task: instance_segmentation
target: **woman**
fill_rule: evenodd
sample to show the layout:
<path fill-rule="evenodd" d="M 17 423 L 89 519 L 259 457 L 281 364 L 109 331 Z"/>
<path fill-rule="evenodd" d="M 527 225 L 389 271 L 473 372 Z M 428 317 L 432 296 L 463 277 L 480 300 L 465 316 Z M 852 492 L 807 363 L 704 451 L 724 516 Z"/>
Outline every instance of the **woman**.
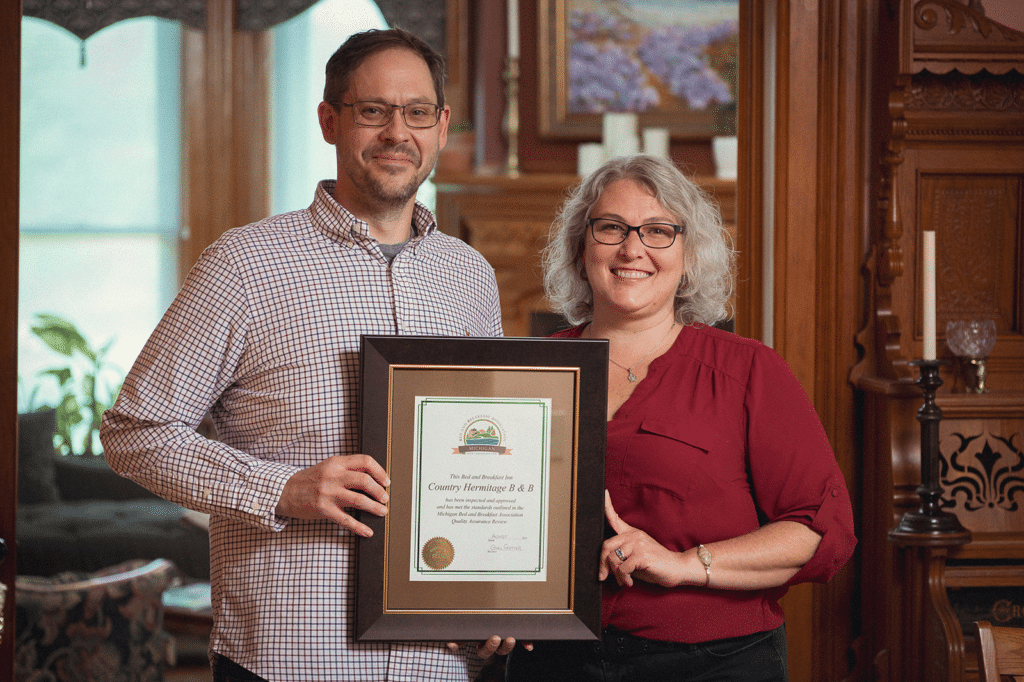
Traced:
<path fill-rule="evenodd" d="M 777 602 L 790 584 L 830 580 L 854 550 L 852 511 L 845 483 L 820 423 L 804 391 L 781 358 L 765 345 L 711 327 L 726 318 L 734 279 L 735 256 L 717 211 L 700 190 L 669 162 L 647 155 L 612 159 L 578 186 L 554 223 L 545 256 L 545 285 L 550 301 L 574 326 L 559 337 L 609 339 L 606 510 L 610 536 L 602 546 L 599 578 L 604 581 L 602 642 L 535 642 L 532 651 L 517 647 L 506 664 L 508 680 L 787 680 L 784 616 Z"/>

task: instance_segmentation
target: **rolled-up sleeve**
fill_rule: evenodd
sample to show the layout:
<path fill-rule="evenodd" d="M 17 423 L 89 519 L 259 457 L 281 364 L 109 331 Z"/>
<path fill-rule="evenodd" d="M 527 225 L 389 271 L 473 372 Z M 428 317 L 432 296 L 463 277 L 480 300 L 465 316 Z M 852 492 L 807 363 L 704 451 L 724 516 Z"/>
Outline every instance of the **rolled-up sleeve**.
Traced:
<path fill-rule="evenodd" d="M 856 543 L 851 502 L 846 483 L 816 412 L 806 393 L 786 364 L 772 349 L 761 347 L 753 360 L 747 394 L 748 438 L 751 478 L 758 505 L 768 522 L 793 521 L 805 524 L 823 536 L 815 554 L 787 584 L 791 585 L 804 582 L 828 582 L 852 556 Z"/>

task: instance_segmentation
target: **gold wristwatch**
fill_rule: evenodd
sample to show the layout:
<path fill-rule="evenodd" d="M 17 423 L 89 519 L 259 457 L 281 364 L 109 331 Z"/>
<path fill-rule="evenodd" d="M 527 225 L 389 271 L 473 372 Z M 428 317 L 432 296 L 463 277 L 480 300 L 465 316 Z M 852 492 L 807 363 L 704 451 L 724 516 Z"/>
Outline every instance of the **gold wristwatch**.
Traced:
<path fill-rule="evenodd" d="M 706 572 L 706 580 L 704 585 L 705 589 L 709 586 L 711 573 L 712 555 L 708 548 L 702 544 L 698 546 L 697 554 L 698 558 L 703 565 Z"/>

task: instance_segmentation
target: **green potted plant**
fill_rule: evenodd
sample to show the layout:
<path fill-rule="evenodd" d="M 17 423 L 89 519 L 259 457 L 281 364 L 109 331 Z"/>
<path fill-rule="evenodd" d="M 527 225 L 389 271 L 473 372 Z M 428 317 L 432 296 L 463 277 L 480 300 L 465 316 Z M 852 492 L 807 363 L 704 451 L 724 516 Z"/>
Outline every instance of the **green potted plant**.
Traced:
<path fill-rule="evenodd" d="M 71 321 L 55 315 L 38 313 L 31 329 L 32 333 L 55 352 L 68 359 L 67 364 L 42 370 L 38 374 L 42 382 L 51 381 L 56 382 L 59 396 L 54 404 L 35 402 L 42 384 L 36 384 L 29 399 L 29 410 L 34 411 L 56 409 L 56 426 L 55 445 L 61 454 L 91 455 L 99 454 L 98 435 L 103 412 L 113 405 L 122 379 L 111 380 L 120 373 L 105 358 L 115 340 L 110 339 L 101 348 L 94 348 Z"/>

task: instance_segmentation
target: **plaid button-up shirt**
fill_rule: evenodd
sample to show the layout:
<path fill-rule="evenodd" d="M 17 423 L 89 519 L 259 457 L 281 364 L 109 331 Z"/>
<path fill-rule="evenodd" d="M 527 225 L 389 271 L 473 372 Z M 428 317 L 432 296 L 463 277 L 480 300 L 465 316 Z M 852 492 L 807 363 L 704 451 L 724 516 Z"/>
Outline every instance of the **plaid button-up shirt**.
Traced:
<path fill-rule="evenodd" d="M 468 245 L 439 231 L 429 210 L 417 204 L 414 219 L 417 233 L 389 266 L 367 227 L 332 199 L 333 181 L 318 186 L 313 206 L 229 231 L 204 252 L 128 375 L 116 404 L 103 418 L 102 438 L 107 459 L 113 469 L 172 501 L 210 515 L 211 577 L 215 622 L 210 648 L 269 680 L 468 680 L 480 664 L 474 653 L 448 651 L 443 643 L 354 643 L 354 535 L 331 522 L 288 519 L 274 515 L 277 502 L 289 476 L 330 456 L 356 453 L 358 440 L 359 343 L 361 334 L 500 336 L 502 332 L 497 288 L 492 267 Z M 209 410 L 221 440 L 205 440 L 194 431 Z"/>

